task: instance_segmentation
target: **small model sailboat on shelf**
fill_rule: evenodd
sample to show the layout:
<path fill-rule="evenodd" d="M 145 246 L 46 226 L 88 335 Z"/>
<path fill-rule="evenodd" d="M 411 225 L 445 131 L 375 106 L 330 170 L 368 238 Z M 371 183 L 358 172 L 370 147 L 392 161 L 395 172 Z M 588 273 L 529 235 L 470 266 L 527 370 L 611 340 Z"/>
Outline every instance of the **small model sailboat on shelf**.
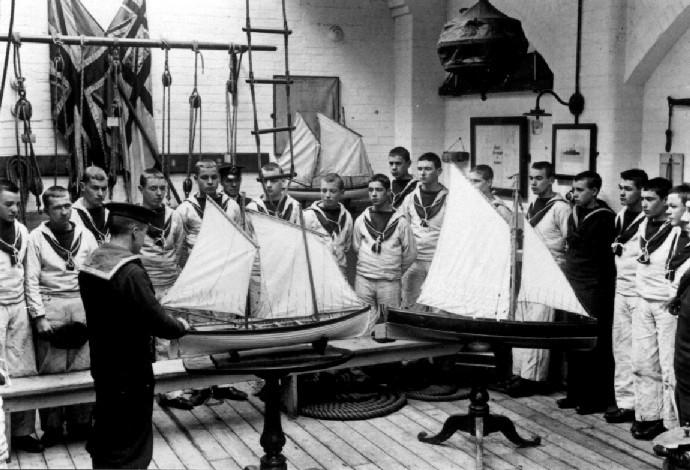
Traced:
<path fill-rule="evenodd" d="M 314 201 L 320 198 L 320 177 L 328 173 L 337 173 L 343 178 L 345 185 L 345 199 L 362 199 L 367 197 L 367 183 L 373 172 L 361 135 L 317 112 L 319 130 L 318 136 L 312 131 L 300 113 L 296 113 L 293 148 L 294 162 L 294 170 L 298 176 L 292 180 L 288 191 L 295 199 Z M 290 171 L 291 161 L 290 147 L 287 147 L 277 161 L 286 173 Z"/>
<path fill-rule="evenodd" d="M 517 193 L 514 198 L 514 217 L 511 225 L 507 224 L 484 197 L 475 189 L 457 167 L 452 165 L 447 209 L 436 252 L 417 303 L 440 309 L 440 313 L 389 308 L 386 317 L 386 335 L 390 338 L 412 338 L 457 341 L 482 341 L 516 347 L 570 349 L 591 349 L 596 345 L 597 321 L 588 317 L 563 273 L 533 228 L 527 223 L 522 230 L 517 229 L 520 215 L 517 209 Z M 561 322 L 528 321 L 523 314 L 530 303 L 537 303 L 565 312 Z M 522 245 L 521 261 L 519 249 Z"/>
<path fill-rule="evenodd" d="M 188 316 L 194 320 L 194 328 L 178 341 L 181 354 L 212 354 L 251 349 L 285 346 L 358 336 L 368 331 L 373 325 L 375 311 L 360 300 L 344 278 L 322 235 L 267 215 L 251 212 L 251 223 L 257 242 L 253 241 L 243 230 L 227 217 L 217 205 L 208 200 L 199 236 L 187 262 L 177 281 L 162 300 L 163 307 L 177 315 Z M 258 312 L 248 312 L 248 294 L 252 267 L 258 251 L 261 268 L 262 286 Z"/>

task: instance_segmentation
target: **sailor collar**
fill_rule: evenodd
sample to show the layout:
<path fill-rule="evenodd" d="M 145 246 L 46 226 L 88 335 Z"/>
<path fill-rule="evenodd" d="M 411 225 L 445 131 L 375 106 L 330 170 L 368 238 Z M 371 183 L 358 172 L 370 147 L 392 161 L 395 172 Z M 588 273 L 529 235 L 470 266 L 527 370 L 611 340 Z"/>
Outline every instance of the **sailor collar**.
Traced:
<path fill-rule="evenodd" d="M 120 269 L 129 262 L 140 259 L 141 257 L 124 248 L 108 243 L 104 243 L 89 256 L 81 268 L 81 271 L 107 281 L 111 280 Z"/>
<path fill-rule="evenodd" d="M 17 265 L 20 261 L 19 256 L 24 244 L 24 241 L 21 232 L 19 223 L 15 219 L 14 223 L 15 237 L 14 243 L 10 244 L 1 239 L 0 240 L 0 251 L 5 252 L 9 257 L 11 266 Z"/>
<path fill-rule="evenodd" d="M 106 232 L 102 232 L 97 228 L 91 215 L 84 203 L 84 198 L 82 196 L 73 203 L 72 207 L 77 213 L 84 225 L 94 236 L 99 243 L 102 243 L 106 238 Z M 109 213 L 108 208 L 104 208 L 104 217 L 107 222 Z"/>
<path fill-rule="evenodd" d="M 415 210 L 421 222 L 421 227 L 428 227 L 429 221 L 438 215 L 443 207 L 449 190 L 442 185 L 433 202 L 428 206 L 424 206 L 422 203 L 421 188 L 421 184 L 418 184 L 413 193 L 413 201 Z"/>
<path fill-rule="evenodd" d="M 76 266 L 74 259 L 78 252 L 81 246 L 83 228 L 76 224 L 70 221 L 69 223 L 71 224 L 74 231 L 74 235 L 72 243 L 69 249 L 64 248 L 58 241 L 53 232 L 48 226 L 48 222 L 44 222 L 39 225 L 38 229 L 54 252 L 65 261 L 66 270 L 71 271 L 75 270 Z"/>
<path fill-rule="evenodd" d="M 559 193 L 555 193 L 546 203 L 544 207 L 540 210 L 531 215 L 531 212 L 534 206 L 534 202 L 530 203 L 527 213 L 527 217 L 529 222 L 533 227 L 537 225 L 555 204 L 559 202 L 567 203 L 564 197 Z"/>
<path fill-rule="evenodd" d="M 393 186 L 391 183 L 391 192 L 393 196 L 393 205 L 395 206 L 400 204 L 406 195 L 412 192 L 418 185 L 419 181 L 412 177 L 406 182 L 406 184 L 400 191 L 396 192 L 393 190 Z"/>
<path fill-rule="evenodd" d="M 308 210 L 313 210 L 324 229 L 332 235 L 334 233 L 340 233 L 345 226 L 347 219 L 347 211 L 341 202 L 338 206 L 339 212 L 337 220 L 330 219 L 323 209 L 319 206 L 319 201 L 316 201 L 310 206 Z"/>
<path fill-rule="evenodd" d="M 390 238 L 397 228 L 399 220 L 402 216 L 398 211 L 393 211 L 392 215 L 388 221 L 388 222 L 382 231 L 377 230 L 371 220 L 371 206 L 366 208 L 363 214 L 363 221 L 366 229 L 373 241 L 371 248 L 372 252 L 380 255 L 382 243 Z"/>
<path fill-rule="evenodd" d="M 164 205 L 164 210 L 163 227 L 159 227 L 149 223 L 146 233 L 148 237 L 152 239 L 155 245 L 159 246 L 160 248 L 164 248 L 165 242 L 171 233 L 172 223 L 172 209 Z"/>

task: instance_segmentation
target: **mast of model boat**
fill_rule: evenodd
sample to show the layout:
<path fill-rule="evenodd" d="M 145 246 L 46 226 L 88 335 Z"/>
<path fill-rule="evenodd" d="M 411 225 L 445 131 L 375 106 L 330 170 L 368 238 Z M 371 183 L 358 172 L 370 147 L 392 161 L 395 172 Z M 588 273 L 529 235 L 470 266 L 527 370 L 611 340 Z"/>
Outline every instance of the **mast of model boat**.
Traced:
<path fill-rule="evenodd" d="M 510 285 L 509 296 L 510 300 L 507 321 L 514 321 L 518 303 L 517 299 L 519 290 L 519 281 L 521 274 L 519 267 L 521 260 L 521 254 L 519 253 L 521 233 L 519 225 L 519 193 L 518 189 L 519 185 L 519 173 L 510 177 L 513 181 L 512 215 L 510 227 L 511 238 L 510 236 L 511 246 Z"/>

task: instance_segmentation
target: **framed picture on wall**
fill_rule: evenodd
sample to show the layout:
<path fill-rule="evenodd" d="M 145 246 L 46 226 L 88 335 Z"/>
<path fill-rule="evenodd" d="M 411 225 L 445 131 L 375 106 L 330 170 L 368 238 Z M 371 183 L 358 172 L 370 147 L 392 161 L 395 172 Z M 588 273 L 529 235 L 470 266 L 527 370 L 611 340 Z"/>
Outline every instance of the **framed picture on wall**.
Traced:
<path fill-rule="evenodd" d="M 493 187 L 498 195 L 505 196 L 511 196 L 514 185 L 513 175 L 517 175 L 520 195 L 526 198 L 529 156 L 528 151 L 528 119 L 522 115 L 517 117 L 480 117 L 470 118 L 471 146 L 471 166 L 483 164 L 491 167 L 494 173 Z"/>
<path fill-rule="evenodd" d="M 552 162 L 558 179 L 571 179 L 580 172 L 588 170 L 596 171 L 596 158 L 597 128 L 596 124 L 554 124 L 552 135 Z"/>

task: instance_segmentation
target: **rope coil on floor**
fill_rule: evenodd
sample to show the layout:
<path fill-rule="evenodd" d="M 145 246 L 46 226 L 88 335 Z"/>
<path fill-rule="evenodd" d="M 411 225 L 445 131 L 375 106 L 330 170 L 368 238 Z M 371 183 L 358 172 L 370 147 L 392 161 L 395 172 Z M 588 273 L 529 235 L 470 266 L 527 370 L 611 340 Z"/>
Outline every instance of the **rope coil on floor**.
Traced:
<path fill-rule="evenodd" d="M 432 385 L 423 389 L 407 391 L 406 394 L 407 398 L 421 401 L 434 402 L 438 402 L 455 401 L 469 398 L 470 394 L 470 388 L 459 387 L 455 385 Z"/>
<path fill-rule="evenodd" d="M 381 392 L 365 393 L 349 393 L 336 395 L 332 401 L 314 403 L 302 406 L 299 413 L 303 416 L 312 418 L 328 420 L 364 420 L 388 415 L 402 408 L 407 402 L 405 394 L 397 391 L 386 391 Z"/>

